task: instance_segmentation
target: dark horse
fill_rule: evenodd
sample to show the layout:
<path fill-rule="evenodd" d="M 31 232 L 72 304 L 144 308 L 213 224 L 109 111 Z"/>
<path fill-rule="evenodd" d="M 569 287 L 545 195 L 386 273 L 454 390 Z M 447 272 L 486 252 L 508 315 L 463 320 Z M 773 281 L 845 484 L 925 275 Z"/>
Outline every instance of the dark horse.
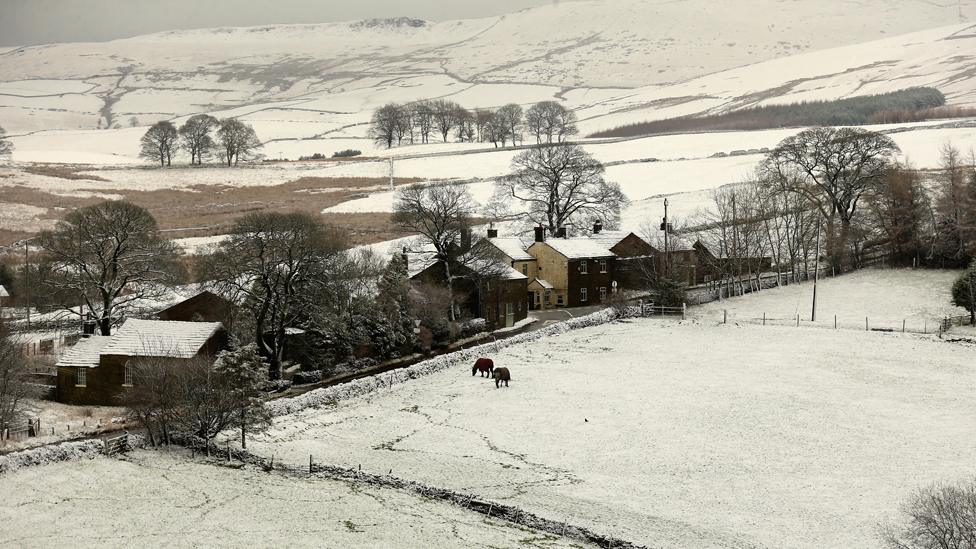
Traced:
<path fill-rule="evenodd" d="M 508 387 L 511 377 L 509 369 L 504 367 L 501 367 L 494 370 L 492 376 L 494 378 L 496 385 L 497 389 L 503 381 L 505 387 Z"/>
<path fill-rule="evenodd" d="M 476 360 L 476 361 L 472 369 L 472 375 L 474 376 L 476 372 L 480 371 L 482 373 L 482 377 L 488 376 L 489 377 L 491 376 L 494 370 L 494 365 L 492 359 L 486 358 L 480 358 Z"/>

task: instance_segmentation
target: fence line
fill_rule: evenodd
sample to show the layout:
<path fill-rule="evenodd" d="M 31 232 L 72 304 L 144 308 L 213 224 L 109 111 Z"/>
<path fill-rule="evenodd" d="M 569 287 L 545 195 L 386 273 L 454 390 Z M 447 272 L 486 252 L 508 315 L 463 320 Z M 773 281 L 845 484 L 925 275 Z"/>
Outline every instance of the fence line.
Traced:
<path fill-rule="evenodd" d="M 742 324 L 785 326 L 804 328 L 837 329 L 882 332 L 944 335 L 952 326 L 968 324 L 968 317 L 914 318 L 873 317 L 869 315 L 862 317 L 818 314 L 818 320 L 812 320 L 799 314 L 787 316 L 772 316 L 767 313 L 730 313 L 728 309 L 723 309 L 717 316 L 717 321 L 724 324 L 731 322 Z"/>

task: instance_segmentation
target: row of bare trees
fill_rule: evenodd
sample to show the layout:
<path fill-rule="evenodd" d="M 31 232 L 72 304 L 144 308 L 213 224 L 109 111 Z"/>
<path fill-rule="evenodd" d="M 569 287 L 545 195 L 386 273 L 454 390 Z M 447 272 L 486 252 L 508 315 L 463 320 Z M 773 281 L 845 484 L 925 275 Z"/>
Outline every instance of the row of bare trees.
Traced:
<path fill-rule="evenodd" d="M 241 159 L 248 159 L 261 144 L 253 127 L 235 118 L 230 118 L 219 120 L 211 115 L 200 114 L 190 117 L 179 129 L 171 121 L 160 121 L 150 127 L 141 139 L 141 157 L 164 166 L 171 166 L 173 157 L 182 151 L 189 155 L 191 164 L 200 165 L 206 160 L 215 156 L 223 163 L 229 166 L 237 165 Z"/>
<path fill-rule="evenodd" d="M 976 248 L 976 158 L 963 159 L 963 155 L 949 143 L 942 148 L 942 167 L 929 175 L 895 159 L 899 149 L 887 136 L 861 129 L 815 128 L 786 139 L 768 155 L 749 182 L 720 188 L 713 193 L 713 203 L 708 211 L 691 220 L 686 231 L 697 235 L 715 254 L 713 267 L 728 279 L 757 275 L 772 265 L 791 270 L 799 275 L 808 275 L 819 257 L 826 259 L 826 265 L 838 272 L 860 267 L 878 255 L 900 265 L 963 266 L 973 259 Z"/>
<path fill-rule="evenodd" d="M 469 110 L 455 102 L 444 99 L 422 100 L 406 104 L 390 103 L 376 110 L 371 120 L 369 134 L 375 142 L 389 148 L 403 144 L 430 143 L 432 137 L 440 137 L 441 142 L 448 142 L 452 137 L 459 142 L 492 142 L 496 147 L 522 143 L 526 134 L 534 138 L 537 144 L 561 143 L 577 133 L 576 114 L 554 101 L 539 102 L 525 111 L 521 105 L 511 103 L 495 109 L 481 109 Z"/>
<path fill-rule="evenodd" d="M 13 150 L 13 146 L 11 142 L 6 138 L 6 132 L 2 126 L 0 126 L 0 161 L 8 157 L 12 154 Z"/>

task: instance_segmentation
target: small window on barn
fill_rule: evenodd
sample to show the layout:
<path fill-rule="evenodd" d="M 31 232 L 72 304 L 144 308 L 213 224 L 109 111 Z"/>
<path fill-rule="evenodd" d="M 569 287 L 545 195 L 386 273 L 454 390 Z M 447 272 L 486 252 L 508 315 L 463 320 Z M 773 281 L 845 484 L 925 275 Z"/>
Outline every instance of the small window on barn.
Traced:
<path fill-rule="evenodd" d="M 580 301 L 585 303 L 588 299 L 587 292 L 587 288 L 581 288 L 580 291 Z"/>
<path fill-rule="evenodd" d="M 124 375 L 123 386 L 128 387 L 133 387 L 133 367 L 131 361 L 125 363 L 124 368 Z"/>
<path fill-rule="evenodd" d="M 78 368 L 76 371 L 76 387 L 87 387 L 87 368 Z"/>
<path fill-rule="evenodd" d="M 605 260 L 600 260 L 600 272 L 603 273 L 607 273 L 607 260 L 603 259 Z"/>
<path fill-rule="evenodd" d="M 582 260 L 579 265 L 579 272 L 582 274 L 588 274 L 588 263 L 586 260 Z"/>

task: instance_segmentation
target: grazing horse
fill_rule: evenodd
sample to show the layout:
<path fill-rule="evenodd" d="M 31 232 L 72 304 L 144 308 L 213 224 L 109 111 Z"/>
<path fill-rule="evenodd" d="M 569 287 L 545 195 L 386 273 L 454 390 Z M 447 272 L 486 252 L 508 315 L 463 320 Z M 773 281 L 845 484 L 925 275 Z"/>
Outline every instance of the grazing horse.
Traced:
<path fill-rule="evenodd" d="M 482 373 L 482 377 L 491 376 L 494 370 L 494 365 L 492 359 L 488 358 L 480 358 L 476 360 L 476 361 L 472 369 L 472 376 L 474 376 L 476 372 L 480 371 Z"/>
<path fill-rule="evenodd" d="M 494 379 L 496 384 L 496 388 L 499 388 L 501 382 L 504 382 L 505 387 L 508 387 L 511 377 L 509 369 L 504 367 L 501 367 L 494 370 L 492 375 Z"/>

